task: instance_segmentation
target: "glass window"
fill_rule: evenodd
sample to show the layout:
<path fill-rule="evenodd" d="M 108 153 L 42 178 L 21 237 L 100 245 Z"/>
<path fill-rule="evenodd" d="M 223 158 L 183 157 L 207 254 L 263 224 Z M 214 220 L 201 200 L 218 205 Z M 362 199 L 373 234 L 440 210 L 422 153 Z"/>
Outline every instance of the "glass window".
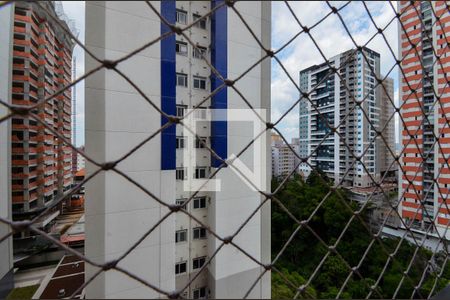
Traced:
<path fill-rule="evenodd" d="M 202 288 L 194 289 L 193 292 L 193 299 L 201 299 L 206 298 L 206 287 L 200 287 Z"/>
<path fill-rule="evenodd" d="M 177 8 L 176 13 L 176 22 L 182 24 L 187 24 L 187 12 L 182 10 L 178 10 Z"/>
<path fill-rule="evenodd" d="M 203 257 L 194 258 L 193 260 L 193 264 L 192 268 L 195 269 L 193 270 L 201 268 L 205 263 L 206 261 L 206 257 L 205 256 Z"/>
<path fill-rule="evenodd" d="M 182 199 L 176 199 L 176 205 L 178 205 L 182 206 L 183 209 L 187 209 L 186 208 L 185 202 L 188 200 L 184 198 Z"/>
<path fill-rule="evenodd" d="M 195 118 L 198 119 L 202 119 L 202 120 L 206 119 L 206 108 L 202 107 L 198 107 L 197 109 L 196 107 L 194 114 L 195 114 Z"/>
<path fill-rule="evenodd" d="M 195 209 L 206 208 L 206 197 L 197 197 L 199 198 L 194 198 L 193 201 L 193 208 Z"/>
<path fill-rule="evenodd" d="M 187 55 L 188 51 L 187 43 L 178 41 L 176 41 L 176 53 L 182 55 Z"/>
<path fill-rule="evenodd" d="M 195 144 L 195 148 L 205 148 L 206 142 L 207 142 L 207 138 L 205 137 L 199 137 L 201 138 L 196 138 Z"/>
<path fill-rule="evenodd" d="M 187 74 L 179 73 L 177 73 L 176 76 L 177 76 L 177 80 L 176 82 L 177 86 L 180 86 L 187 87 Z"/>
<path fill-rule="evenodd" d="M 175 274 L 181 274 L 186 272 L 187 268 L 187 263 L 185 262 L 180 262 L 175 265 Z"/>
<path fill-rule="evenodd" d="M 176 116 L 179 117 L 184 117 L 185 113 L 187 107 L 184 105 L 177 105 L 176 108 Z"/>
<path fill-rule="evenodd" d="M 177 168 L 176 171 L 176 179 L 179 180 L 184 180 L 185 178 L 185 172 L 184 168 Z"/>
<path fill-rule="evenodd" d="M 175 235 L 175 239 L 176 243 L 183 242 L 187 241 L 187 231 L 185 228 L 184 230 L 180 230 L 176 231 Z"/>
<path fill-rule="evenodd" d="M 197 76 L 193 76 L 193 87 L 196 89 L 206 89 L 206 78 L 204 77 Z"/>
<path fill-rule="evenodd" d="M 201 57 L 206 55 L 206 51 L 207 49 L 205 47 L 197 46 L 197 48 L 193 48 L 193 57 L 198 59 L 202 59 L 203 58 Z"/>
<path fill-rule="evenodd" d="M 176 139 L 176 149 L 183 149 L 185 145 L 185 137 L 179 136 L 177 136 Z"/>
<path fill-rule="evenodd" d="M 195 227 L 197 228 L 193 228 L 193 239 L 202 239 L 206 238 L 206 229 L 202 227 Z"/>
<path fill-rule="evenodd" d="M 199 20 L 194 26 L 198 28 L 205 29 L 206 29 L 206 17 L 201 19 L 202 16 L 197 14 L 193 14 L 193 20 L 194 22 L 198 20 Z"/>
<path fill-rule="evenodd" d="M 197 168 L 196 168 L 194 176 L 195 179 L 206 178 L 206 168 L 204 167 L 199 167 Z"/>

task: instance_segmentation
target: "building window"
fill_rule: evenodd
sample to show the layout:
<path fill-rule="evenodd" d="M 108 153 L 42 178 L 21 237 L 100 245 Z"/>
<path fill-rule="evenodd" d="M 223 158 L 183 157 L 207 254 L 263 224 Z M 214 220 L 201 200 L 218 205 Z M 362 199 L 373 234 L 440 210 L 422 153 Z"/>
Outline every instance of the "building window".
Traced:
<path fill-rule="evenodd" d="M 188 48 L 187 43 L 178 41 L 176 41 L 176 53 L 182 55 L 187 56 L 188 50 Z"/>
<path fill-rule="evenodd" d="M 176 116 L 179 117 L 184 117 L 186 109 L 187 109 L 187 106 L 183 105 L 177 105 L 176 108 Z"/>
<path fill-rule="evenodd" d="M 197 107 L 199 108 L 196 108 L 194 112 L 195 116 L 195 119 L 199 119 L 204 120 L 206 119 L 206 108 L 202 107 Z"/>
<path fill-rule="evenodd" d="M 196 89 L 200 89 L 205 90 L 206 88 L 206 78 L 204 77 L 197 76 L 193 76 L 193 87 Z"/>
<path fill-rule="evenodd" d="M 199 198 L 194 198 L 193 201 L 193 208 L 195 209 L 206 208 L 206 197 L 197 197 Z"/>
<path fill-rule="evenodd" d="M 195 23 L 195 27 L 203 29 L 206 29 L 206 17 L 204 18 L 202 18 L 202 16 L 197 14 L 193 14 L 193 20 L 194 22 L 198 20 L 199 20 L 196 24 Z M 198 19 L 202 19 L 200 20 Z"/>
<path fill-rule="evenodd" d="M 13 48 L 14 51 L 19 51 L 23 52 L 25 51 L 25 47 L 24 46 L 20 46 L 14 45 Z"/>
<path fill-rule="evenodd" d="M 205 299 L 206 297 L 206 287 L 200 287 L 202 288 L 194 289 L 193 292 L 193 299 Z"/>
<path fill-rule="evenodd" d="M 175 265 L 175 274 L 181 274 L 186 273 L 187 269 L 187 262 L 180 262 Z"/>
<path fill-rule="evenodd" d="M 179 73 L 176 74 L 177 79 L 176 83 L 178 87 L 179 86 L 187 87 L 187 74 Z"/>
<path fill-rule="evenodd" d="M 201 57 L 206 55 L 206 49 L 205 47 L 197 46 L 197 48 L 193 48 L 193 57 L 198 59 L 202 59 L 203 58 Z"/>
<path fill-rule="evenodd" d="M 207 172 L 206 167 L 197 167 L 195 170 L 194 178 L 196 179 L 205 178 L 206 178 L 206 174 Z"/>
<path fill-rule="evenodd" d="M 206 229 L 202 227 L 195 227 L 197 228 L 193 228 L 193 239 L 205 239 L 206 237 Z"/>
<path fill-rule="evenodd" d="M 186 210 L 186 204 L 185 204 L 187 200 L 184 198 L 182 199 L 176 199 L 176 205 L 178 205 L 182 207 L 182 208 Z"/>
<path fill-rule="evenodd" d="M 185 145 L 185 137 L 179 136 L 177 136 L 176 139 L 176 149 L 183 149 Z"/>
<path fill-rule="evenodd" d="M 203 257 L 194 258 L 193 260 L 193 264 L 192 267 L 194 270 L 197 269 L 201 268 L 205 263 L 206 261 L 206 257 L 205 256 Z"/>
<path fill-rule="evenodd" d="M 207 138 L 205 137 L 199 137 L 201 138 L 196 138 L 195 144 L 195 148 L 205 148 L 206 142 L 207 142 Z"/>
<path fill-rule="evenodd" d="M 185 228 L 184 230 L 180 230 L 176 231 L 175 236 L 175 241 L 176 243 L 183 242 L 187 241 L 187 231 Z"/>
<path fill-rule="evenodd" d="M 176 171 L 176 180 L 185 180 L 185 172 L 184 168 L 177 168 Z"/>
<path fill-rule="evenodd" d="M 187 12 L 182 10 L 178 10 L 177 8 L 176 13 L 176 22 L 182 24 L 187 24 Z"/>

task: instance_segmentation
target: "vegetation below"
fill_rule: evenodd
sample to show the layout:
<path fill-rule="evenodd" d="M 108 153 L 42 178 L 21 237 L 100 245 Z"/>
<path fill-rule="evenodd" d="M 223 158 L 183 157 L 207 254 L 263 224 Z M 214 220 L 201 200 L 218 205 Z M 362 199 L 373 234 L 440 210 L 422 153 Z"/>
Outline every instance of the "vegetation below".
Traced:
<path fill-rule="evenodd" d="M 272 299 L 287 299 L 296 296 L 296 289 L 310 281 L 298 298 L 319 298 L 324 299 L 335 298 L 339 293 L 339 298 L 365 298 L 378 280 L 370 298 L 392 298 L 395 293 L 395 298 L 427 298 L 431 291 L 435 294 L 449 283 L 450 269 L 447 263 L 441 277 L 437 279 L 441 267 L 446 260 L 441 252 L 432 257 L 432 253 L 424 248 L 420 248 L 399 239 L 374 239 L 373 234 L 353 212 L 358 210 L 358 206 L 348 200 L 344 190 L 331 191 L 329 182 L 324 180 L 325 174 L 312 173 L 305 182 L 298 176 L 289 181 L 274 195 L 285 207 L 292 217 L 275 202 L 272 206 L 272 254 L 274 259 L 300 224 L 293 220 L 293 217 L 300 221 L 307 220 L 288 244 L 284 251 L 274 265 L 283 275 L 272 270 Z M 328 251 L 328 247 L 339 241 L 334 251 Z M 278 187 L 279 183 L 275 180 L 272 184 L 273 191 Z M 387 263 L 390 252 L 396 255 Z M 353 219 L 347 229 L 346 225 L 353 215 Z M 309 220 L 311 215 L 320 204 L 320 207 Z M 407 276 L 403 274 L 411 264 Z M 414 292 L 414 286 L 421 286 L 418 290 Z M 352 275 L 350 268 L 357 267 Z M 364 211 L 359 216 L 364 219 Z M 321 202 L 327 194 L 327 199 Z"/>

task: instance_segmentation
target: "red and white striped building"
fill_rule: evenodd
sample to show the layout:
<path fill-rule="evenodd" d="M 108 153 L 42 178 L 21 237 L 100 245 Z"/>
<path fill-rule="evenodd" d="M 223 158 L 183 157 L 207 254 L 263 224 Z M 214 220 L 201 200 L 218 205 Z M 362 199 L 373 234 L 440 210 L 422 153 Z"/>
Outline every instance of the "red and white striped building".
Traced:
<path fill-rule="evenodd" d="M 400 121 L 401 156 L 399 162 L 404 172 L 399 171 L 399 192 L 400 198 L 399 212 L 406 224 L 410 224 L 412 228 L 420 232 L 436 235 L 436 227 L 440 237 L 444 235 L 450 237 L 450 232 L 447 228 L 450 218 L 450 186 L 450 86 L 447 82 L 446 75 L 450 80 L 450 52 L 448 45 L 450 38 L 450 15 L 446 1 L 419 1 L 415 2 L 400 1 L 398 10 L 401 15 L 399 25 L 399 57 L 401 64 L 399 84 L 401 109 L 400 113 L 404 123 Z"/>
<path fill-rule="evenodd" d="M 71 162 L 71 148 L 66 144 L 54 132 L 57 132 L 67 140 L 71 141 L 71 90 L 67 89 L 33 111 L 44 122 L 52 128 L 53 132 L 30 116 L 16 116 L 12 118 L 11 150 L 12 154 L 11 164 L 12 168 L 12 207 L 14 220 L 28 219 L 52 204 L 55 198 L 70 189 L 72 183 Z M 43 8 L 34 3 L 22 2 L 15 2 L 14 7 L 14 19 L 12 47 L 12 105 L 28 107 L 34 105 L 71 83 L 71 61 L 74 44 L 67 33 L 53 18 L 58 18 L 53 2 L 41 2 Z M 51 220 L 43 220 L 43 227 L 48 226 Z M 63 26 L 67 26 L 64 21 L 60 21 Z M 57 215 L 55 210 L 51 215 Z"/>

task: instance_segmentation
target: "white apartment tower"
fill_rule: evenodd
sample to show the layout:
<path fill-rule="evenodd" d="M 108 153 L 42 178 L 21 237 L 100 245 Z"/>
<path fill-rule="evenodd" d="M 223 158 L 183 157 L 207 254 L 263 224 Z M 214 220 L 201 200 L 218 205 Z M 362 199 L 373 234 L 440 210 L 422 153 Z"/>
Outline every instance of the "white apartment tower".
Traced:
<path fill-rule="evenodd" d="M 174 34 L 166 37 L 119 64 L 117 68 L 127 75 L 158 108 L 170 115 L 183 116 L 191 109 L 198 106 L 196 116 L 205 120 L 197 125 L 197 135 L 223 159 L 240 152 L 253 138 L 252 128 L 245 122 L 215 121 L 210 109 L 248 109 L 247 105 L 231 87 L 227 87 L 207 98 L 222 82 L 212 71 L 202 56 L 225 78 L 234 79 L 241 75 L 265 54 L 234 11 L 225 5 L 184 32 L 190 39 Z M 264 269 L 230 244 L 224 245 L 208 231 L 206 226 L 222 237 L 232 236 L 264 199 L 227 166 L 219 171 L 214 179 L 220 180 L 220 191 L 200 191 L 185 207 L 199 222 L 180 212 L 175 213 L 165 219 L 118 265 L 164 291 L 178 291 L 187 286 L 180 296 L 188 298 L 242 298 Z M 140 95 L 131 85 L 112 70 L 102 70 L 86 79 L 86 153 L 99 162 L 113 161 L 126 154 L 136 145 L 159 129 L 167 120 Z M 95 176 L 86 186 L 86 255 L 95 261 L 104 262 L 119 257 L 168 213 L 169 209 L 160 204 L 139 188 L 114 172 L 108 171 Z M 206 178 L 221 165 L 200 142 L 187 139 L 181 125 L 171 125 L 141 147 L 116 167 L 168 205 L 182 205 L 195 193 L 184 188 L 194 180 Z M 86 46 L 102 59 L 115 60 L 170 31 L 145 2 L 86 1 Z M 98 276 L 86 289 L 87 298 L 156 298 L 165 296 L 116 271 L 109 271 Z M 233 241 L 253 257 L 265 264 L 270 263 L 270 205 L 268 201 L 249 221 Z M 169 22 L 182 28 L 204 16 L 224 2 L 220 1 L 151 1 L 151 5 Z M 270 60 L 265 60 L 234 84 L 255 108 L 266 109 L 270 116 Z M 269 2 L 235 2 L 235 7 L 245 18 L 261 43 L 270 49 L 271 7 Z M 266 273 L 250 292 L 249 298 L 270 298 L 270 273 Z M 269 166 L 269 144 L 264 144 L 265 156 L 257 163 L 266 168 Z M 195 154 L 195 169 L 190 173 L 185 158 Z M 253 161 L 253 153 L 245 153 L 241 160 L 251 168 Z M 87 71 L 99 65 L 91 57 L 86 60 Z M 96 170 L 95 166 L 86 162 L 87 177 Z M 96 272 L 96 268 L 87 267 L 86 281 Z M 197 273 L 214 253 L 214 257 L 201 274 Z M 265 191 L 270 189 L 270 181 L 268 176 Z M 198 46 L 196 50 L 189 40 Z"/>
<path fill-rule="evenodd" d="M 379 179 L 381 170 L 385 165 L 384 158 L 380 157 L 381 150 L 385 147 L 380 138 L 376 138 L 376 133 L 370 122 L 377 130 L 382 128 L 381 110 L 383 106 L 381 102 L 381 87 L 376 85 L 376 77 L 380 79 L 380 55 L 376 52 L 365 47 L 360 50 L 349 50 L 333 57 L 329 60 L 331 67 L 327 64 L 315 65 L 300 72 L 300 89 L 308 94 L 314 106 L 304 96 L 300 104 L 300 146 L 299 150 L 300 156 L 308 159 L 310 165 L 321 170 L 337 183 L 341 181 L 344 186 L 367 187 L 374 185 L 368 173 L 376 180 Z M 303 174 L 307 175 L 311 172 L 309 164 L 302 164 L 300 170 Z M 359 162 L 352 164 L 355 159 L 352 153 L 357 156 L 364 154 Z M 338 132 L 333 133 L 329 127 L 339 127 Z M 356 104 L 355 100 L 362 103 L 360 107 L 353 108 Z M 339 75 L 333 72 L 332 67 L 339 71 Z M 364 111 L 368 117 L 364 116 Z"/>

